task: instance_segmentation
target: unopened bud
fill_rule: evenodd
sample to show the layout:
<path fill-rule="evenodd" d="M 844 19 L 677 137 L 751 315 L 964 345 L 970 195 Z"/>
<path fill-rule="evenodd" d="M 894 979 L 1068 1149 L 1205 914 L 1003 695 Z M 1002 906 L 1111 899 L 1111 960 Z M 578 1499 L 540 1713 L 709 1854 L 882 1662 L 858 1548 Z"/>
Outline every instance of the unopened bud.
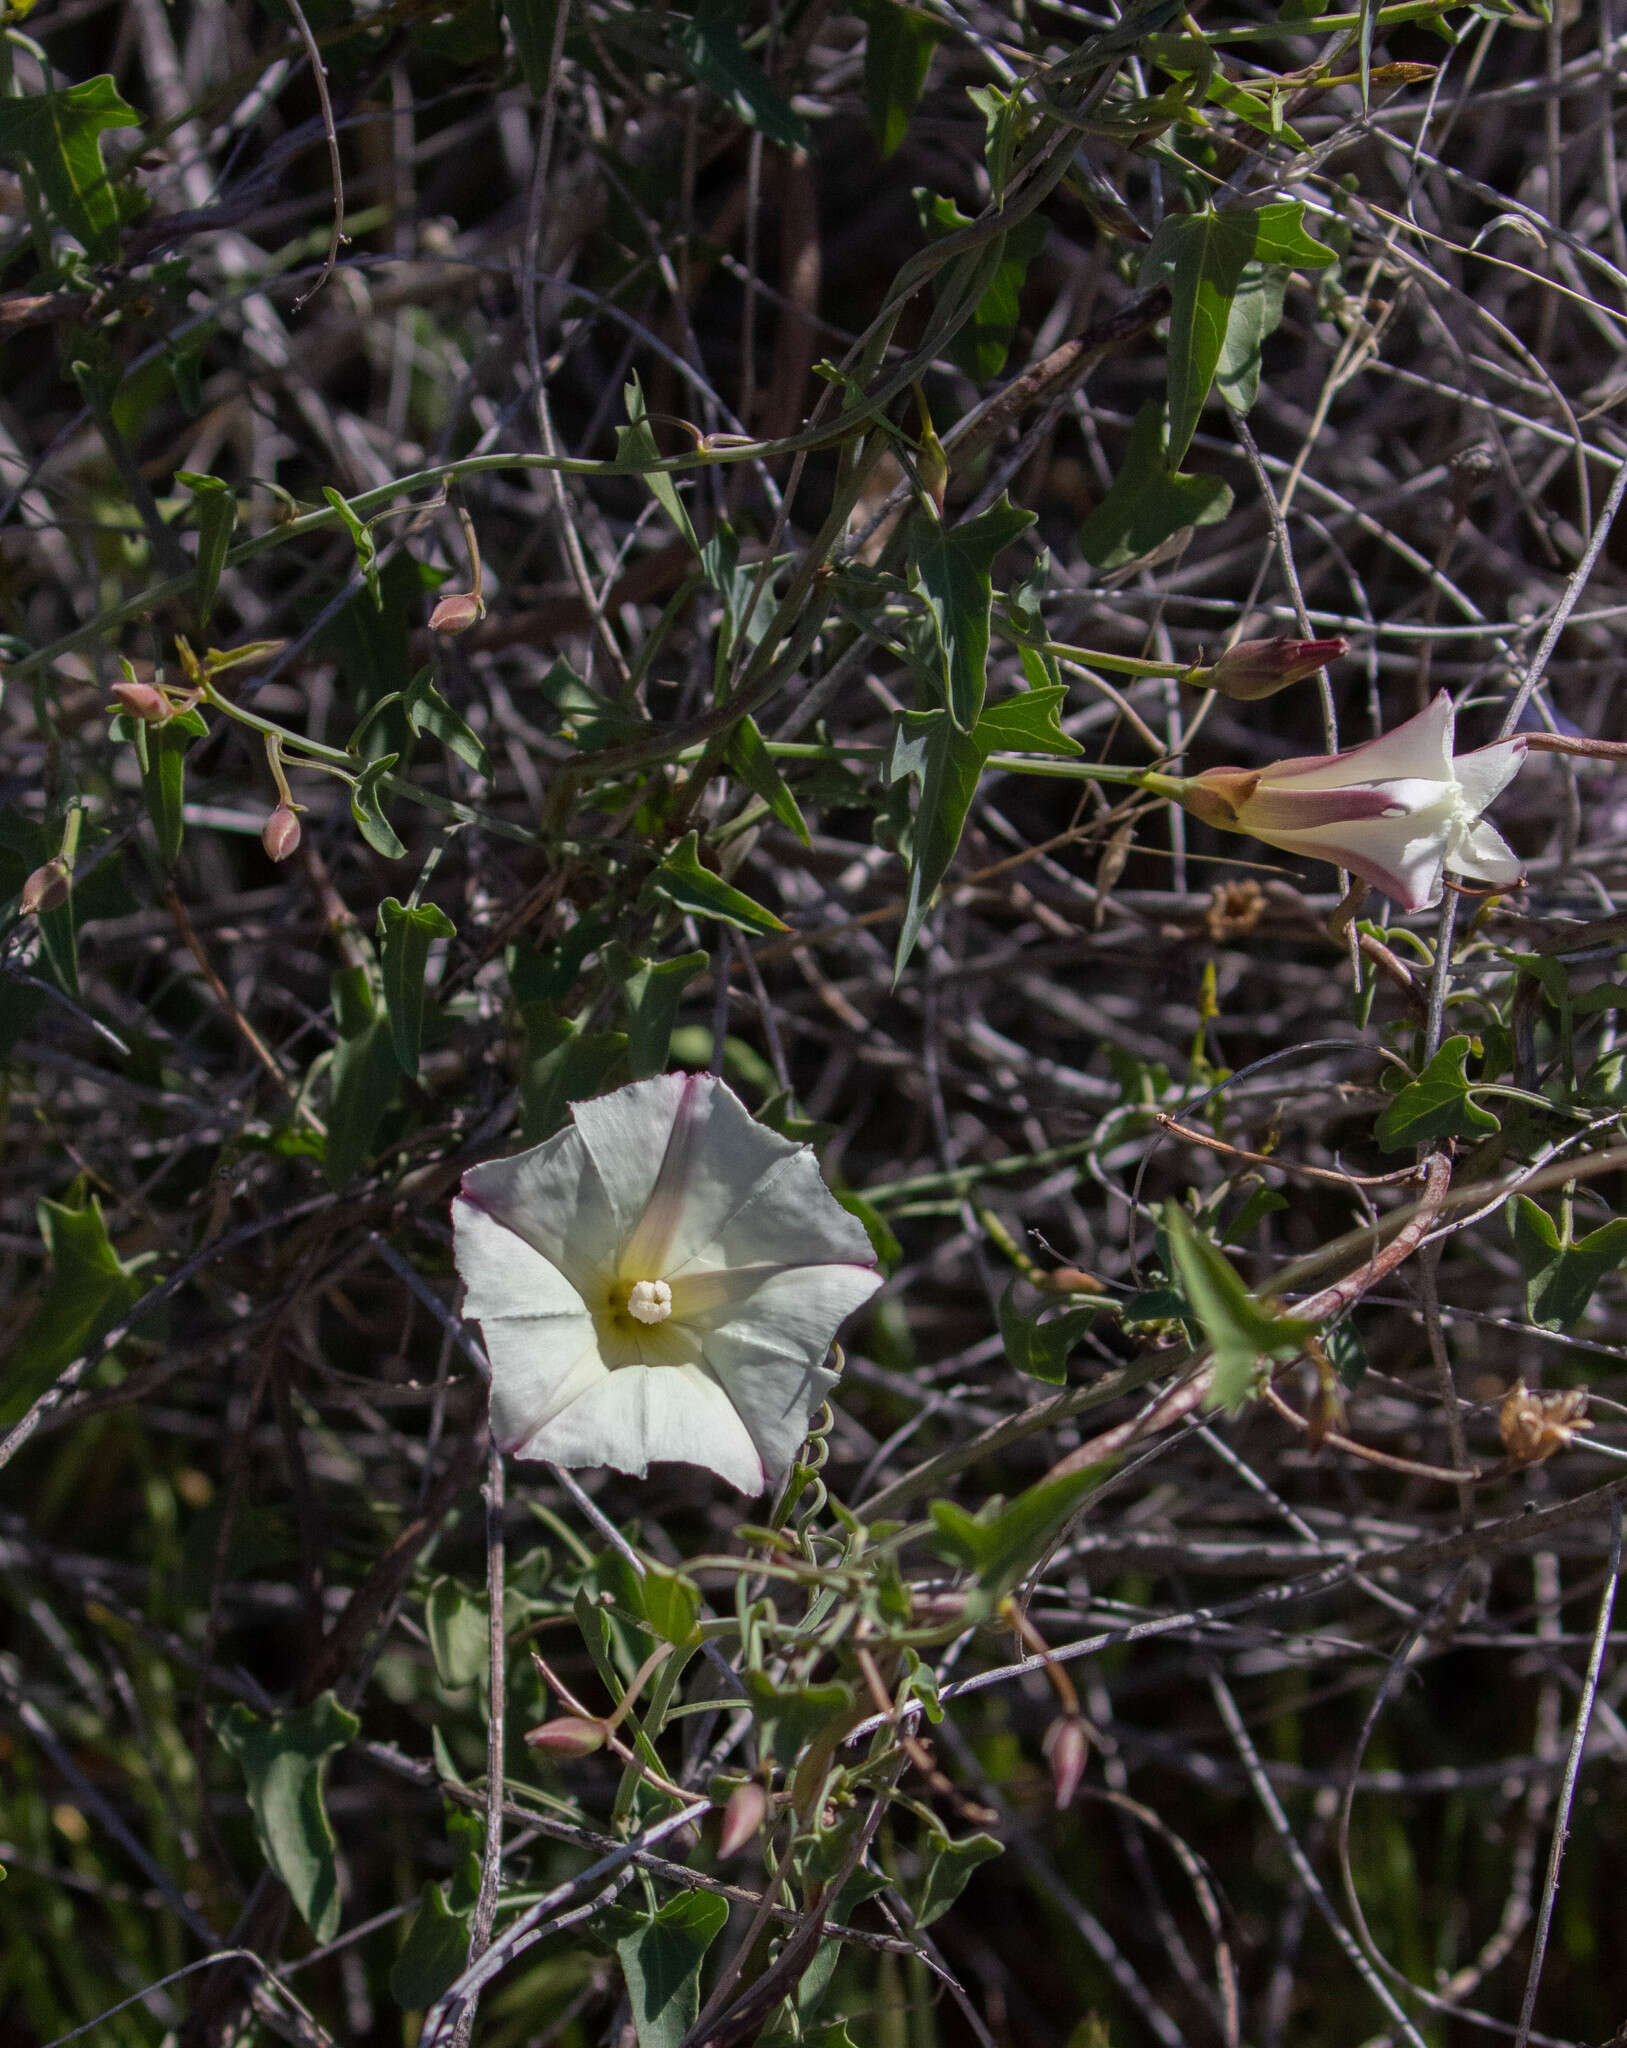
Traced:
<path fill-rule="evenodd" d="M 296 813 L 286 804 L 279 804 L 268 817 L 262 831 L 262 844 L 267 855 L 274 862 L 281 862 L 294 853 L 300 843 L 301 829 Z"/>
<path fill-rule="evenodd" d="M 732 1858 L 758 1836 L 767 1815 L 768 1801 L 764 1787 L 754 1779 L 735 1788 L 724 1807 L 717 1852 L 720 1859 Z"/>
<path fill-rule="evenodd" d="M 572 1715 L 567 1715 L 548 1720 L 525 1734 L 524 1739 L 527 1745 L 567 1759 L 591 1755 L 603 1747 L 606 1739 L 606 1730 L 601 1722 Z"/>
<path fill-rule="evenodd" d="M 1043 1750 L 1050 1765 L 1053 1782 L 1055 1805 L 1058 1811 L 1066 1810 L 1073 1800 L 1088 1760 L 1089 1744 L 1083 1722 L 1076 1715 L 1063 1715 L 1052 1722 L 1044 1737 Z"/>
<path fill-rule="evenodd" d="M 1035 1281 L 1038 1286 L 1056 1293 L 1099 1296 L 1107 1292 L 1103 1282 L 1089 1273 L 1075 1266 L 1063 1266 L 1052 1270 L 1035 1274 Z"/>
<path fill-rule="evenodd" d="M 450 636 L 462 633 L 484 616 L 485 607 L 481 598 L 471 592 L 461 592 L 442 597 L 435 606 L 428 622 L 429 630 L 440 635 Z"/>
<path fill-rule="evenodd" d="M 1303 640 L 1284 637 L 1237 642 L 1210 667 L 1191 670 L 1183 679 L 1197 686 L 1212 689 L 1236 702 L 1261 700 L 1314 673 L 1349 651 L 1349 641 L 1342 636 L 1320 640 Z"/>
<path fill-rule="evenodd" d="M 134 680 L 122 680 L 112 685 L 112 694 L 126 713 L 144 723 L 159 724 L 168 721 L 174 714 L 174 708 L 166 695 L 154 685 Z"/>
<path fill-rule="evenodd" d="M 43 864 L 27 877 L 21 893 L 20 908 L 23 915 L 44 915 L 61 908 L 69 899 L 72 883 L 72 870 L 61 857 L 57 856 Z"/>

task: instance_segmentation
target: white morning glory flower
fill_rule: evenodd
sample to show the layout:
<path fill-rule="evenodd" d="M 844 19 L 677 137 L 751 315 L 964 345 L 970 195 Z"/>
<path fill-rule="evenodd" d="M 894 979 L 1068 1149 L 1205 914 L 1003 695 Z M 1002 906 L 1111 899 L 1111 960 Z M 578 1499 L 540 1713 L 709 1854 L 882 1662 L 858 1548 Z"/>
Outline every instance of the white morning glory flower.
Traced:
<path fill-rule="evenodd" d="M 1504 889 L 1522 880 L 1522 863 L 1482 813 L 1519 770 L 1528 746 L 1524 735 L 1459 755 L 1453 754 L 1455 707 L 1444 690 L 1424 710 L 1378 738 L 1336 754 L 1287 759 L 1258 770 L 1219 768 L 1188 779 L 1146 775 L 1142 786 L 1172 798 L 1209 824 L 1340 865 L 1386 892 L 1407 912 L 1431 908 L 1442 898 L 1444 869 Z"/>
<path fill-rule="evenodd" d="M 490 1410 L 494 1439 L 505 1453 L 573 1466 L 603 1464 L 642 1477 L 652 1459 L 709 1467 L 745 1493 L 760 1494 L 789 1468 L 814 1410 L 837 1377 L 824 1364 L 835 1330 L 881 1284 L 867 1233 L 826 1189 L 813 1153 L 758 1124 L 728 1087 L 712 1075 L 668 1074 L 574 1105 L 572 1125 L 532 1150 L 470 1169 L 453 1206 L 456 1265 L 466 1287 L 466 1312 L 480 1321 L 492 1370 Z"/>

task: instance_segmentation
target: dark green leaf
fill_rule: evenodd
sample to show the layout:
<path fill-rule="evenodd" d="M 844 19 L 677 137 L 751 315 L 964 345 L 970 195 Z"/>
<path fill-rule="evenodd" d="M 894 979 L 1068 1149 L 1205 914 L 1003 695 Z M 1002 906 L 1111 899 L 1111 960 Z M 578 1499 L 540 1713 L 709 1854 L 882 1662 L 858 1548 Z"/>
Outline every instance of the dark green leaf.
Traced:
<path fill-rule="evenodd" d="M 1261 1360 L 1290 1359 L 1300 1353 L 1316 1325 L 1265 1307 L 1252 1296 L 1219 1247 L 1197 1232 L 1181 1203 L 1172 1199 L 1165 1203 L 1163 1217 L 1176 1279 L 1213 1352 L 1211 1401 L 1232 1413 L 1257 1392 Z"/>
<path fill-rule="evenodd" d="M 336 657 L 345 689 L 339 701 L 361 721 L 348 750 L 375 754 L 404 752 L 410 734 L 399 701 L 403 678 L 412 674 L 409 630 L 427 589 L 444 580 L 403 551 L 393 554 L 378 575 L 384 603 L 379 609 L 366 589 L 355 591 L 320 631 L 317 644 Z"/>
<path fill-rule="evenodd" d="M 616 1941 L 616 1951 L 626 1982 L 639 2048 L 678 2048 L 699 2015 L 700 1973 L 707 1953 L 728 1920 L 728 1901 L 708 1893 L 689 1892 L 680 1894 Z"/>
<path fill-rule="evenodd" d="M 946 347 L 951 359 L 976 382 L 987 382 L 1001 374 L 1019 322 L 1021 293 L 1028 266 L 1043 247 L 1049 229 L 1043 219 L 1032 215 L 972 258 L 984 280 L 968 318 L 958 327 Z M 962 214 L 953 200 L 919 189 L 915 197 L 923 229 L 931 239 L 940 239 L 973 225 L 975 217 Z M 940 297 L 959 282 L 959 273 L 953 265 L 939 279 Z"/>
<path fill-rule="evenodd" d="M 1472 1102 L 1465 1064 L 1471 1041 L 1462 1034 L 1446 1039 L 1419 1078 L 1407 1084 L 1379 1117 L 1375 1133 L 1381 1149 L 1389 1153 L 1443 1138 L 1476 1138 L 1500 1128 L 1497 1117 Z"/>
<path fill-rule="evenodd" d="M 610 965 L 621 981 L 621 990 L 628 1017 L 627 1057 L 630 1076 L 637 1081 L 659 1074 L 666 1069 L 671 1037 L 685 988 L 709 965 L 710 955 L 699 951 L 655 962 L 619 950 Z"/>
<path fill-rule="evenodd" d="M 751 791 L 763 801 L 777 820 L 806 845 L 811 843 L 807 827 L 795 797 L 786 783 L 755 722 L 749 715 L 743 716 L 730 735 L 727 756 L 729 765 Z"/>
<path fill-rule="evenodd" d="M 682 1574 L 652 1565 L 637 1582 L 638 1611 L 654 1635 L 680 1648 L 686 1647 L 695 1641 L 701 1606 L 700 1595 L 694 1583 Z"/>
<path fill-rule="evenodd" d="M 389 1996 L 404 2010 L 421 2012 L 431 2007 L 464 1970 L 468 1960 L 471 1914 L 451 1911 L 440 1886 L 426 1881 L 416 1913 L 389 1975 Z"/>
<path fill-rule="evenodd" d="M 586 1034 L 577 1025 L 539 1011 L 526 1013 L 527 1058 L 521 1077 L 521 1140 L 529 1146 L 558 1130 L 571 1103 L 597 1094 L 618 1064 L 625 1060 L 627 1041 L 624 1033 Z"/>
<path fill-rule="evenodd" d="M 941 31 L 937 21 L 898 0 L 863 0 L 860 11 L 867 25 L 864 65 L 864 94 L 867 115 L 882 158 L 890 157 L 901 144 L 924 88 L 933 53 Z"/>
<path fill-rule="evenodd" d="M 646 484 L 692 551 L 700 555 L 701 545 L 688 512 L 677 490 L 674 477 L 669 472 L 642 467 L 660 460 L 660 451 L 648 420 L 647 407 L 641 383 L 635 373 L 624 388 L 624 399 L 630 424 L 617 428 L 617 460 L 623 467 L 642 470 Z"/>
<path fill-rule="evenodd" d="M 1251 261 L 1244 266 L 1231 305 L 1216 374 L 1216 386 L 1225 401 L 1236 410 L 1246 414 L 1256 402 L 1260 380 L 1263 342 L 1280 325 L 1290 272 L 1284 267 Z"/>
<path fill-rule="evenodd" d="M 554 85 L 551 70 L 559 0 L 503 0 L 503 11 L 508 20 L 527 86 L 539 103 L 547 99 Z"/>
<path fill-rule="evenodd" d="M 505 966 L 514 1001 L 523 1009 L 536 1004 L 552 1004 L 564 1001 L 575 986 L 584 961 L 606 941 L 608 927 L 597 913 L 582 915 L 554 944 L 541 950 L 525 939 L 515 941 L 505 952 Z"/>
<path fill-rule="evenodd" d="M 36 1207 L 38 1226 L 52 1265 L 38 1307 L 0 1371 L 0 1428 L 12 1425 L 64 1369 L 125 1318 L 152 1283 L 138 1274 L 141 1261 L 122 1261 L 109 1238 L 98 1200 L 91 1194 L 81 1207 L 41 1200 Z"/>
<path fill-rule="evenodd" d="M 1110 1460 L 1034 1485 L 1006 1506 L 998 1496 L 988 1502 L 974 1515 L 948 1500 L 934 1500 L 928 1506 L 939 1554 L 973 1572 L 990 1608 L 1015 1587 L 1039 1563 L 1059 1533 L 1093 1491 L 1108 1477 L 1117 1462 Z"/>
<path fill-rule="evenodd" d="M 1049 685 L 1033 688 L 985 707 L 973 736 L 984 757 L 995 751 L 1040 753 L 1069 757 L 1083 754 L 1082 746 L 1062 730 L 1058 715 L 1068 696 L 1067 685 Z"/>
<path fill-rule="evenodd" d="M 1525 1277 L 1527 1315 L 1534 1325 L 1552 1331 L 1567 1332 L 1581 1322 L 1601 1279 L 1627 1262 L 1627 1218 L 1613 1218 L 1578 1241 L 1566 1242 L 1547 1212 L 1527 1196 L 1515 1195 L 1509 1210 L 1511 1232 Z"/>
<path fill-rule="evenodd" d="M 687 914 L 715 920 L 757 937 L 789 930 L 779 918 L 701 864 L 698 851 L 698 834 L 692 830 L 677 846 L 669 851 L 649 879 L 652 893 Z"/>
<path fill-rule="evenodd" d="M 865 1228 L 878 1261 L 885 1272 L 892 1273 L 901 1262 L 903 1255 L 902 1246 L 879 1210 L 862 1195 L 849 1190 L 837 1192 L 836 1198 L 844 1209 L 855 1216 Z"/>
<path fill-rule="evenodd" d="M 744 10 L 726 0 L 701 0 L 691 20 L 675 22 L 676 41 L 694 77 L 728 106 L 738 119 L 760 130 L 768 140 L 790 149 L 807 149 L 811 140 L 808 126 L 742 46 L 739 27 Z"/>
<path fill-rule="evenodd" d="M 366 588 L 375 610 L 382 610 L 384 601 L 377 563 L 377 547 L 369 527 L 353 509 L 340 492 L 332 486 L 323 486 L 323 497 L 339 515 L 350 534 L 355 548 L 358 566 L 362 572 Z"/>
<path fill-rule="evenodd" d="M 1106 1303 L 1097 1301 L 1061 1312 L 1046 1322 L 1018 1308 L 1015 1297 L 1020 1282 L 1014 1279 L 1006 1288 L 998 1306 L 998 1326 L 1009 1364 L 1024 1374 L 1058 1386 L 1066 1382 L 1066 1361 L 1085 1335 Z"/>
<path fill-rule="evenodd" d="M 332 1056 L 323 1161 L 326 1180 L 335 1191 L 346 1187 L 371 1153 L 376 1134 L 397 1093 L 400 1075 L 388 1016 L 376 1007 L 365 969 L 358 967 L 336 971 L 330 982 L 332 1005 L 341 1032 Z"/>
<path fill-rule="evenodd" d="M 484 743 L 437 691 L 430 668 L 422 667 L 411 676 L 401 693 L 402 710 L 414 738 L 426 733 L 446 747 L 481 777 L 490 775 L 490 759 Z"/>
<path fill-rule="evenodd" d="M 651 730 L 649 723 L 591 688 L 562 659 L 556 661 L 541 681 L 540 688 L 561 713 L 561 734 L 586 753 L 637 738 L 647 738 Z"/>
<path fill-rule="evenodd" d="M 387 858 L 403 858 L 407 850 L 385 815 L 381 805 L 380 785 L 395 767 L 398 756 L 392 753 L 378 757 L 366 765 L 352 789 L 350 808 L 366 842 L 376 851 Z"/>
<path fill-rule="evenodd" d="M 200 626 L 207 624 L 237 520 L 236 495 L 228 484 L 212 476 L 189 472 L 177 472 L 175 480 L 192 492 L 199 544 L 195 568 L 194 604 Z"/>
<path fill-rule="evenodd" d="M 928 1833 L 926 1848 L 928 1863 L 920 1897 L 915 1909 L 916 1926 L 925 1928 L 941 1917 L 957 1900 L 979 1865 L 1003 1853 L 1003 1844 L 990 1834 L 980 1832 L 956 1841 L 936 1827 Z"/>
<path fill-rule="evenodd" d="M 849 1725 L 858 1712 L 852 1687 L 844 1682 L 833 1680 L 815 1684 L 781 1686 L 762 1671 L 748 1670 L 743 1674 L 747 1699 L 756 1723 L 759 1749 L 787 1771 L 815 1737 L 835 1727 Z"/>
<path fill-rule="evenodd" d="M 103 74 L 63 90 L 0 98 L 0 154 L 27 165 L 36 179 L 46 208 L 54 224 L 79 239 L 93 260 L 103 261 L 115 254 L 120 210 L 102 158 L 101 136 L 107 129 L 139 125 L 141 116 L 120 97 L 112 76 Z"/>
<path fill-rule="evenodd" d="M 936 891 L 954 858 L 983 765 L 983 753 L 974 738 L 956 728 L 945 710 L 903 714 L 888 778 L 895 783 L 908 774 L 921 780 L 904 920 L 895 956 L 895 977 L 901 973 L 914 947 Z"/>
<path fill-rule="evenodd" d="M 263 1719 L 237 1702 L 217 1724 L 221 1742 L 244 1771 L 250 1807 L 263 1854 L 318 1942 L 330 1941 L 338 1930 L 341 1913 L 335 1856 L 336 1842 L 323 1800 L 327 1759 L 350 1742 L 359 1731 L 360 1721 L 328 1691 L 301 1709 Z"/>
<path fill-rule="evenodd" d="M 131 720 L 143 794 L 161 860 L 166 869 L 174 867 L 183 845 L 185 758 L 194 737 L 207 729 L 201 717 L 194 711 L 157 726 Z"/>
<path fill-rule="evenodd" d="M 416 1077 L 421 1047 L 427 962 L 432 942 L 454 938 L 456 929 L 448 917 L 433 904 L 408 908 L 393 896 L 382 900 L 378 915 L 382 979 L 394 1052 L 404 1075 Z"/>
<path fill-rule="evenodd" d="M 1353 1391 L 1365 1375 L 1370 1363 L 1367 1349 L 1353 1318 L 1347 1317 L 1332 1327 L 1323 1340 L 1325 1353 L 1342 1387 L 1347 1391 Z"/>
<path fill-rule="evenodd" d="M 489 1620 L 486 1600 L 448 1576 L 434 1580 L 425 1601 L 425 1627 L 439 1679 L 445 1687 L 458 1688 L 475 1683 L 487 1674 L 489 1659 Z"/>
<path fill-rule="evenodd" d="M 923 513 L 910 522 L 908 564 L 911 587 L 924 599 L 941 655 L 945 699 L 951 718 L 963 734 L 973 732 L 984 704 L 991 621 L 993 563 L 1001 551 L 1034 523 L 1034 513 L 1013 507 L 1004 494 L 987 512 L 951 528 Z"/>
<path fill-rule="evenodd" d="M 1109 570 L 1146 556 L 1184 528 L 1212 524 L 1225 516 L 1233 501 L 1230 487 L 1219 477 L 1172 472 L 1164 452 L 1164 408 L 1150 400 L 1137 412 L 1122 466 L 1109 491 L 1083 523 L 1079 538 L 1084 556 L 1098 569 Z"/>

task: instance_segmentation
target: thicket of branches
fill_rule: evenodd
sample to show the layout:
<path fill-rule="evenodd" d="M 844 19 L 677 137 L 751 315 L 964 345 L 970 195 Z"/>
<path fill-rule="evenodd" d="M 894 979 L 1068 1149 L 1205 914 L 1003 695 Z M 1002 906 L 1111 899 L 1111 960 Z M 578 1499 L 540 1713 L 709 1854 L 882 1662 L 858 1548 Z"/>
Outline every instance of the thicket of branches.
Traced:
<path fill-rule="evenodd" d="M 1138 780 L 1350 747 L 1452 695 L 1461 735 L 1619 736 L 1627 300 L 1616 10 L 1456 0 L 1230 5 L 580 1 L 9 0 L 0 50 L 0 1463 L 0 2042 L 427 2042 L 639 2047 L 1602 2042 L 1627 2025 L 1619 1800 L 1627 1667 L 1617 1654 L 1627 1082 L 1627 783 L 1610 761 L 1532 755 L 1495 811 L 1528 881 L 1414 914 L 1189 814 Z M 570 1472 L 489 1449 L 480 1330 L 461 1318 L 448 1205 L 466 1168 L 561 1130 L 572 1103 L 665 1071 L 711 1069 L 773 1128 L 812 1143 L 887 1274 L 785 1487 L 754 1504 L 692 1466 Z M 1199 686 L 1237 643 L 1349 641 L 1315 676 L 1260 699 Z"/>

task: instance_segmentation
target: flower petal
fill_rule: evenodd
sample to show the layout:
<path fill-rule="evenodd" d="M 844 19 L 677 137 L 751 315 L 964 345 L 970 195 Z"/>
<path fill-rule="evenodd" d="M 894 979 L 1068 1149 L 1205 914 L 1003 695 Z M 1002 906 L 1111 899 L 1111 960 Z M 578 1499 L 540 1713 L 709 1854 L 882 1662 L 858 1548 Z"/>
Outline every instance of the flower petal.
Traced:
<path fill-rule="evenodd" d="M 578 1131 L 570 1127 L 540 1145 L 508 1158 L 487 1162 L 464 1173 L 462 1188 L 464 1200 L 494 1218 L 559 1269 L 582 1297 L 602 1291 L 613 1276 L 614 1222 L 604 1184 Z"/>
<path fill-rule="evenodd" d="M 556 1416 L 598 1385 L 614 1377 L 603 1362 L 592 1317 L 585 1314 L 483 1320 L 482 1332 L 491 1366 L 490 1423 L 493 1439 L 505 1454 L 531 1458 L 553 1456 L 552 1451 L 535 1447 Z"/>
<path fill-rule="evenodd" d="M 699 1366 L 678 1367 L 628 1367 L 605 1376 L 557 1414 L 525 1445 L 525 1456 L 546 1458 L 567 1466 L 606 1465 L 642 1478 L 651 1460 L 671 1460 L 711 1469 L 745 1494 L 760 1494 L 770 1482 L 764 1463 L 731 1399 L 711 1373 Z"/>
<path fill-rule="evenodd" d="M 1442 872 L 1456 814 L 1451 795 L 1422 810 L 1377 818 L 1353 820 L 1313 831 L 1256 833 L 1268 844 L 1341 865 L 1386 892 L 1407 912 L 1433 907 L 1442 894 Z"/>
<path fill-rule="evenodd" d="M 1446 865 L 1455 872 L 1503 888 L 1513 887 L 1524 879 L 1524 865 L 1496 829 L 1488 821 L 1480 820 L 1463 833 L 1447 857 Z"/>
<path fill-rule="evenodd" d="M 806 1364 L 820 1364 L 840 1324 L 881 1286 L 881 1276 L 874 1268 L 845 1264 L 739 1267 L 681 1275 L 672 1280 L 674 1318 L 706 1338 L 719 1329 L 745 1327 L 770 1348 L 799 1357 Z"/>
<path fill-rule="evenodd" d="M 1448 693 L 1443 690 L 1418 714 L 1376 738 L 1333 755 L 1299 757 L 1271 764 L 1263 773 L 1269 784 L 1289 784 L 1298 789 L 1329 789 L 1393 779 L 1420 779 L 1444 783 L 1454 781 L 1452 749 L 1456 710 Z"/>
<path fill-rule="evenodd" d="M 752 1186 L 735 1185 L 733 1201 L 709 1198 L 689 1204 L 662 1277 L 671 1280 L 687 1271 L 753 1265 L 783 1266 L 841 1264 L 874 1267 L 875 1254 L 863 1225 L 838 1203 L 825 1184 L 811 1148 L 777 1140 L 782 1150 Z"/>
<path fill-rule="evenodd" d="M 466 1199 L 453 1201 L 456 1266 L 465 1284 L 466 1313 L 479 1319 L 584 1313 L 586 1307 L 577 1289 L 541 1251 L 487 1211 Z"/>
<path fill-rule="evenodd" d="M 828 1369 L 782 1353 L 760 1339 L 753 1330 L 735 1327 L 712 1332 L 705 1340 L 707 1360 L 753 1440 L 769 1481 L 777 1481 L 788 1469 L 806 1435 L 810 1417 L 838 1377 Z"/>
<path fill-rule="evenodd" d="M 1522 736 L 1492 744 L 1458 757 L 1453 766 L 1468 808 L 1477 815 L 1493 801 L 1520 770 L 1527 752 L 1527 740 Z"/>

